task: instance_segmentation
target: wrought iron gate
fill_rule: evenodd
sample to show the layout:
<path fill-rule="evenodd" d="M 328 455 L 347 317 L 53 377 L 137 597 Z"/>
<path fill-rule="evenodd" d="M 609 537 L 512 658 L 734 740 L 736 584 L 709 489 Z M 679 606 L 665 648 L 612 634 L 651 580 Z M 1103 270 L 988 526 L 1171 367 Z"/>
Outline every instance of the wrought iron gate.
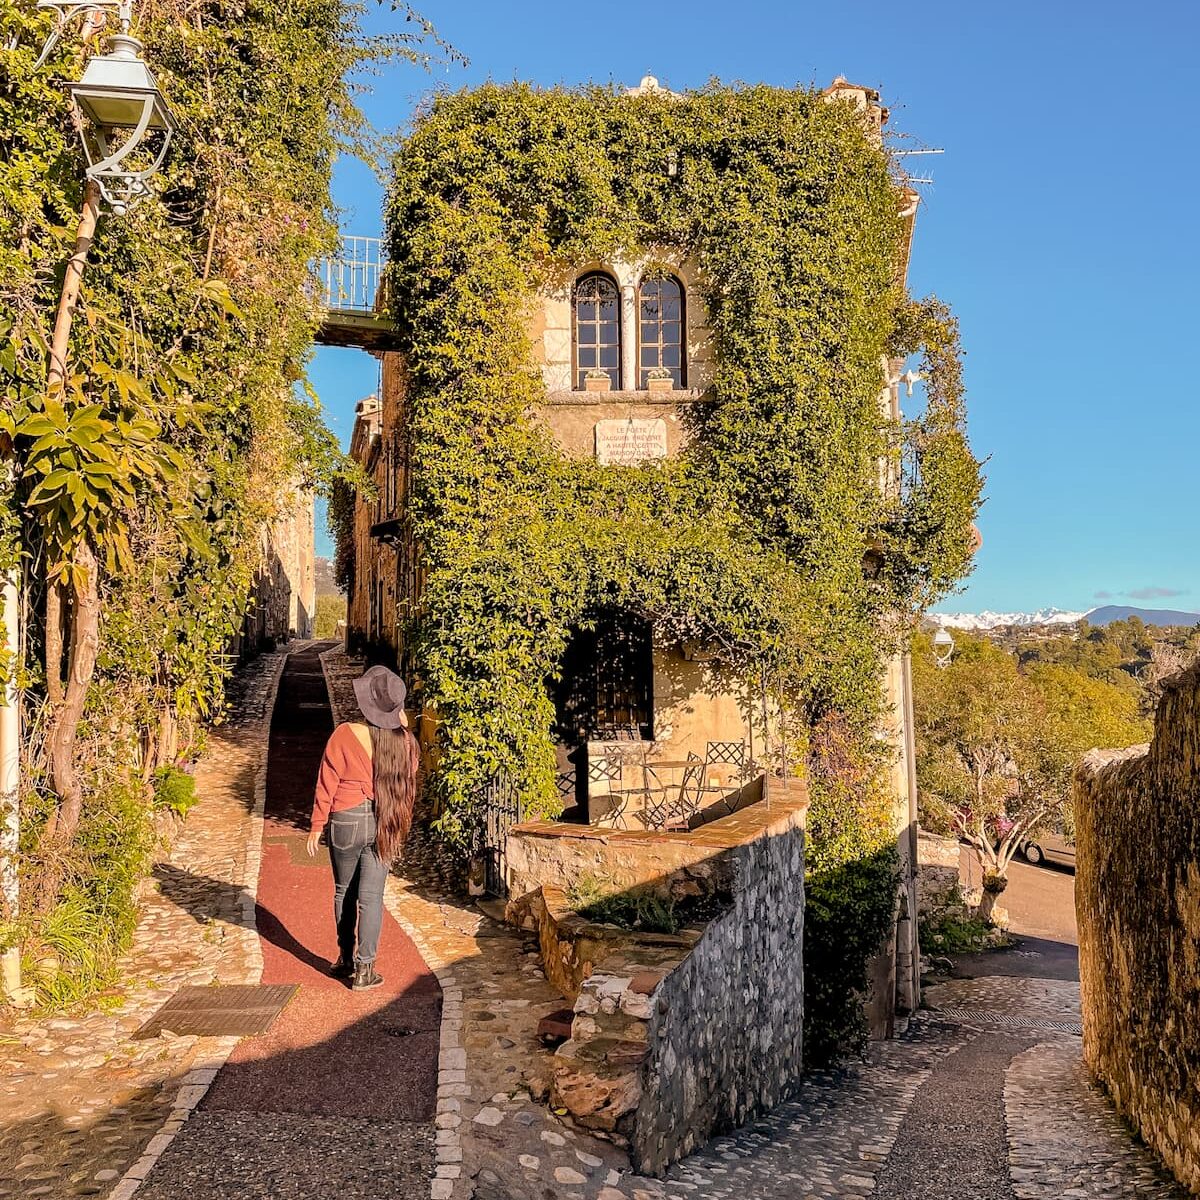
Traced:
<path fill-rule="evenodd" d="M 522 809 L 516 784 L 506 772 L 499 772 L 488 784 L 484 794 L 483 817 L 479 850 L 484 862 L 485 888 L 490 895 L 505 897 L 508 891 L 507 880 L 506 841 L 510 828 L 522 820 Z"/>

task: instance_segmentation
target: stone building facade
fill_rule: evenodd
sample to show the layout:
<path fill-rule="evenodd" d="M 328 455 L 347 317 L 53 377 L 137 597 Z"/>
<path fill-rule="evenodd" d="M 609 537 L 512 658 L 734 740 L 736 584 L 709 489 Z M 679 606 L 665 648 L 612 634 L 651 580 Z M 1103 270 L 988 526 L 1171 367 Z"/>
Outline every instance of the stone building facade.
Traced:
<path fill-rule="evenodd" d="M 290 489 L 279 517 L 260 534 L 260 561 L 234 650 L 239 656 L 247 656 L 293 637 L 306 638 L 311 636 L 316 607 L 315 554 L 315 505 L 313 491 L 296 486 Z"/>

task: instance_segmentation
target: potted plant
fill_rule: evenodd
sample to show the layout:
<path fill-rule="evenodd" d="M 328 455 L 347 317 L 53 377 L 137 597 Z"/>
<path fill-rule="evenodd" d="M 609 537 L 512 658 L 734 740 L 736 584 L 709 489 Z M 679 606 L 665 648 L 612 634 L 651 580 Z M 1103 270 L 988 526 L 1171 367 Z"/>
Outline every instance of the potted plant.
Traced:
<path fill-rule="evenodd" d="M 611 388 L 611 377 L 606 370 L 599 368 L 591 368 L 586 372 L 584 380 L 586 392 L 608 392 Z"/>
<path fill-rule="evenodd" d="M 674 390 L 674 381 L 671 371 L 667 368 L 661 366 L 652 368 L 647 371 L 647 390 L 651 392 L 669 392 Z"/>

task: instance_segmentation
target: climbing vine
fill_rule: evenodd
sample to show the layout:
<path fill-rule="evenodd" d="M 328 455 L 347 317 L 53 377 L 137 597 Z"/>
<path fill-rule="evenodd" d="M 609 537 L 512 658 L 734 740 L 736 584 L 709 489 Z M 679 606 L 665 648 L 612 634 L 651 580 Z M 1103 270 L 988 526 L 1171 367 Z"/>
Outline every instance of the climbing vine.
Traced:
<path fill-rule="evenodd" d="M 366 131 L 346 75 L 368 61 L 422 61 L 438 47 L 431 30 L 414 13 L 406 33 L 368 38 L 358 30 L 359 5 L 342 0 L 298 0 L 283 6 L 263 0 L 139 0 L 135 30 L 180 126 L 155 194 L 123 217 L 102 213 L 89 258 L 62 388 L 46 389 L 47 347 L 65 261 L 83 193 L 83 162 L 61 80 L 78 76 L 90 48 L 70 32 L 44 66 L 35 63 L 51 21 L 31 0 L 0 0 L 0 39 L 6 47 L 0 106 L 0 449 L 16 480 L 12 499 L 21 516 L 18 550 L 28 597 L 31 688 L 26 692 L 28 796 L 23 798 L 22 933 L 30 953 L 51 961 L 64 911 L 94 923 L 87 953 L 108 961 L 131 929 L 132 894 L 146 854 L 146 831 L 156 770 L 194 758 L 202 719 L 219 711 L 232 639 L 241 624 L 266 527 L 283 511 L 296 484 L 327 487 L 344 463 L 303 377 L 319 313 L 309 283 L 309 262 L 333 244 L 329 175 L 338 148 L 363 147 Z M 57 947 L 66 979 L 95 980 L 76 940 Z"/>
<path fill-rule="evenodd" d="M 517 776 L 529 805 L 553 805 L 547 688 L 570 628 L 600 604 L 620 604 L 650 617 L 662 637 L 708 639 L 735 671 L 765 670 L 808 721 L 836 711 L 867 736 L 878 712 L 880 662 L 894 646 L 895 613 L 914 613 L 964 573 L 981 479 L 965 439 L 954 330 L 936 301 L 914 306 L 897 286 L 903 200 L 891 164 L 852 107 L 807 91 L 713 86 L 677 99 L 660 94 L 631 98 L 602 89 L 540 91 L 516 84 L 437 98 L 395 158 L 388 213 L 393 296 L 409 367 L 414 519 L 428 574 L 415 634 L 425 697 L 440 712 L 442 825 L 451 835 L 465 831 L 486 777 L 501 766 Z M 529 339 L 528 312 L 538 289 L 614 256 L 649 263 L 685 259 L 695 264 L 716 347 L 716 380 L 692 415 L 694 437 L 680 458 L 639 469 L 565 458 L 527 412 L 546 398 Z M 925 421 L 900 431 L 880 414 L 883 357 L 924 347 L 931 384 Z M 920 464 L 903 489 L 880 489 L 880 464 L 903 457 Z M 864 573 L 864 553 L 882 546 L 883 570 Z"/>

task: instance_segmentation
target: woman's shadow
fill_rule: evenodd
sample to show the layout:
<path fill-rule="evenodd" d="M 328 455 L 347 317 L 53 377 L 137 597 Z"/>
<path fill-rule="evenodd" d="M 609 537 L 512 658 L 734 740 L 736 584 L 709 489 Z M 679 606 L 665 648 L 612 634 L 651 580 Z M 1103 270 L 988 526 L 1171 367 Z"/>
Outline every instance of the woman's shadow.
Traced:
<path fill-rule="evenodd" d="M 241 928 L 243 889 L 227 882 L 190 872 L 169 863 L 156 863 L 152 870 L 153 877 L 158 881 L 160 893 L 202 925 L 218 920 Z M 328 959 L 315 953 L 292 936 L 280 917 L 265 907 L 256 899 L 256 926 L 260 936 L 300 962 L 324 974 L 330 969 Z"/>

